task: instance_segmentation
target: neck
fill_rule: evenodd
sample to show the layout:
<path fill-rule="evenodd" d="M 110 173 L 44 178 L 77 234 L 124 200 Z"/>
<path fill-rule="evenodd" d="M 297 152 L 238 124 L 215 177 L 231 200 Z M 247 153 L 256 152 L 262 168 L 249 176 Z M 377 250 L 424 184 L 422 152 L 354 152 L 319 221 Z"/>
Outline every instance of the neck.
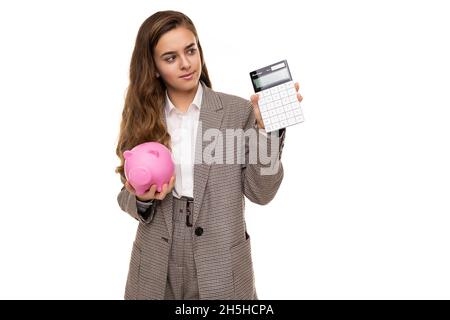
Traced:
<path fill-rule="evenodd" d="M 171 101 L 178 110 L 185 113 L 191 104 L 196 94 L 198 87 L 201 84 L 197 83 L 197 84 L 193 89 L 186 91 L 181 91 L 171 88 L 167 87 L 167 93 Z"/>

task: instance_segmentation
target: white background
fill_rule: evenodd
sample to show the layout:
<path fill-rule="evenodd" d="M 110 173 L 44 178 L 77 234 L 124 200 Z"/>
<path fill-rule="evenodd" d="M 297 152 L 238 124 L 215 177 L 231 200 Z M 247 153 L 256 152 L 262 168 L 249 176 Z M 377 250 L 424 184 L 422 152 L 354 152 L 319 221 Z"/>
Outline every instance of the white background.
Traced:
<path fill-rule="evenodd" d="M 1 140 L 0 299 L 122 299 L 137 222 L 119 209 L 116 198 L 122 184 L 113 169 L 120 163 L 115 153 L 131 55 L 138 29 L 143 21 L 156 11 L 171 9 L 184 12 L 194 21 L 203 47 L 214 90 L 249 98 L 253 92 L 248 72 L 269 64 L 287 58 L 294 79 L 300 82 L 305 123 L 288 128 L 283 154 L 284 180 L 274 200 L 264 207 L 247 202 L 246 217 L 252 244 L 257 290 L 260 299 L 450 299 L 450 231 L 449 77 L 450 71 L 449 21 L 446 1 L 155 1 L 78 1 L 2 1 L 0 5 L 0 134 Z"/>

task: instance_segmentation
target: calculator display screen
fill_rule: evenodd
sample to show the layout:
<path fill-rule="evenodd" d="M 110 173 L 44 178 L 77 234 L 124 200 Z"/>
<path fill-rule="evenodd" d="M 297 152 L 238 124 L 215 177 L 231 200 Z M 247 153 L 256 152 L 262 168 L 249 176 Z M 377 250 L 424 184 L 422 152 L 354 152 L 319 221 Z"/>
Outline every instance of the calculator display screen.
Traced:
<path fill-rule="evenodd" d="M 272 72 L 265 75 L 263 75 L 256 79 L 253 79 L 255 86 L 259 88 L 264 87 L 270 86 L 271 84 L 284 82 L 285 81 L 289 81 L 291 76 L 287 68 L 283 68 Z"/>

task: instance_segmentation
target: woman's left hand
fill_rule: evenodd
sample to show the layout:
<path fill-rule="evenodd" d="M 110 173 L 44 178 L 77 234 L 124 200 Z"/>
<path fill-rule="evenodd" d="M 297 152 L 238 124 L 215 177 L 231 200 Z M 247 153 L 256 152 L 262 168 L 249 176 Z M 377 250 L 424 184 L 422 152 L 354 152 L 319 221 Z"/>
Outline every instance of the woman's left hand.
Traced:
<path fill-rule="evenodd" d="M 260 111 L 258 103 L 259 97 L 257 94 L 253 94 L 250 99 L 252 103 L 253 109 L 258 126 L 258 127 L 263 129 L 265 128 L 264 125 Z M 303 98 L 299 92 L 299 84 L 297 81 L 295 84 L 295 88 L 297 92 L 297 98 L 300 103 L 303 99 Z"/>

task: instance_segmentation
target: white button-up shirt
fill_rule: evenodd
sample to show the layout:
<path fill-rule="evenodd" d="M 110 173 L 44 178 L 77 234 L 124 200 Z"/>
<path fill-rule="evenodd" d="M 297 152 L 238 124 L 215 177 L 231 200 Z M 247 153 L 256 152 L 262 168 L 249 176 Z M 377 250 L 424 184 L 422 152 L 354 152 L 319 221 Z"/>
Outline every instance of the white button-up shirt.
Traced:
<path fill-rule="evenodd" d="M 183 196 L 193 197 L 193 183 L 195 152 L 195 144 L 203 93 L 202 83 L 199 81 L 197 92 L 192 102 L 185 113 L 178 110 L 171 101 L 166 91 L 165 113 L 168 130 L 171 137 L 172 147 L 172 157 L 175 164 L 176 181 L 172 193 L 175 197 L 179 198 Z"/>

